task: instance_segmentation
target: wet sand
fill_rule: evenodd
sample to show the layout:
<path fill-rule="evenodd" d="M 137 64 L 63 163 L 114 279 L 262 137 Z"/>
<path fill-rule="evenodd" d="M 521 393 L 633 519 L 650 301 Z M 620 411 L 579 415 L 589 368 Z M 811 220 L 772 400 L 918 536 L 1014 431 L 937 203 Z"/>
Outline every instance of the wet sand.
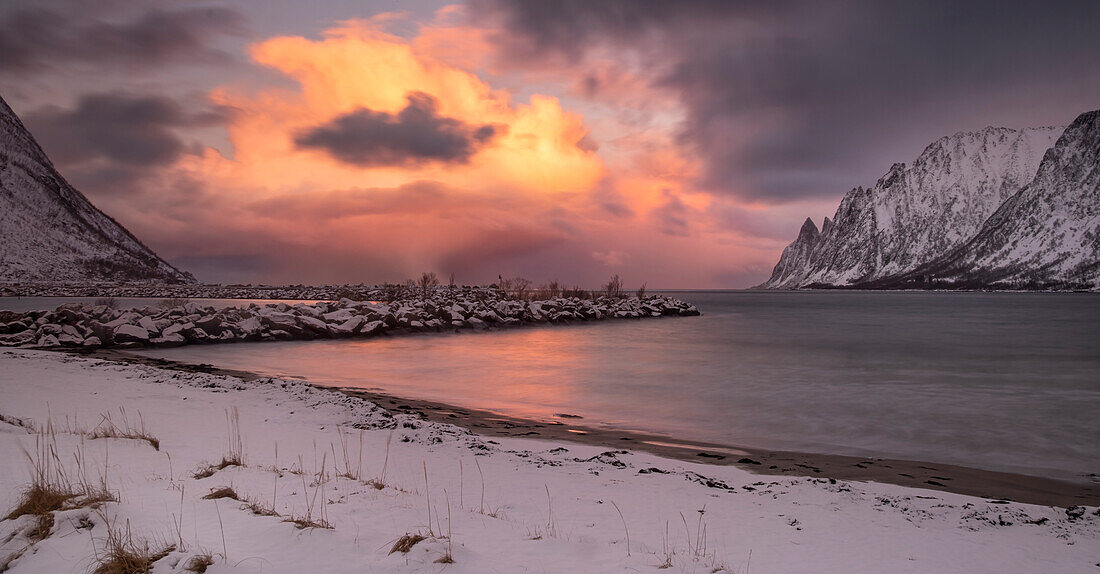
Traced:
<path fill-rule="evenodd" d="M 444 403 L 398 397 L 370 390 L 317 385 L 371 401 L 392 412 L 418 415 L 426 420 L 458 425 L 485 437 L 511 437 L 573 442 L 610 448 L 645 451 L 667 458 L 699 463 L 737 466 L 757 474 L 799 476 L 852 481 L 871 481 L 961 494 L 984 498 L 991 502 L 1010 501 L 1058 507 L 1100 506 L 1100 484 L 1082 484 L 1020 474 L 986 470 L 962 466 L 918 461 L 770 450 L 738 445 L 734 446 L 694 441 L 684 442 L 662 435 L 585 426 L 581 418 L 563 412 L 551 420 L 543 421 L 513 417 L 489 411 L 455 406 Z M 103 359 L 185 371 L 229 375 L 248 380 L 265 377 L 251 372 L 223 369 L 207 364 L 196 365 L 134 355 L 119 350 L 71 351 Z"/>

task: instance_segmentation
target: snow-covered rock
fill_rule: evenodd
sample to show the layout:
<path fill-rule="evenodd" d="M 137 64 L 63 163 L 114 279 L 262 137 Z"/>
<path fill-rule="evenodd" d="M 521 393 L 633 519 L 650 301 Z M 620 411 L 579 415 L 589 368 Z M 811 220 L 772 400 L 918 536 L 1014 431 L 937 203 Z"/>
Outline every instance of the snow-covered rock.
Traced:
<path fill-rule="evenodd" d="M 114 332 L 114 340 L 119 343 L 128 343 L 132 342 L 139 343 L 147 343 L 150 339 L 150 334 L 145 328 L 137 325 L 124 324 L 117 327 Z"/>
<path fill-rule="evenodd" d="M 599 297 L 595 299 L 559 298 L 537 302 L 511 301 L 499 290 L 478 287 L 459 290 L 441 290 L 431 296 L 395 301 L 388 305 L 364 304 L 346 299 L 336 302 L 288 305 L 284 304 L 217 309 L 189 303 L 176 307 L 120 311 L 101 306 L 68 305 L 51 312 L 34 311 L 10 315 L 0 327 L 0 345 L 11 346 L 28 345 L 36 342 L 47 347 L 63 345 L 106 346 L 172 345 L 221 342 L 375 336 L 391 332 L 441 330 L 445 327 L 483 329 L 527 323 L 587 321 L 608 319 L 699 315 L 698 309 L 693 305 L 670 297 L 651 295 L 644 299 Z"/>

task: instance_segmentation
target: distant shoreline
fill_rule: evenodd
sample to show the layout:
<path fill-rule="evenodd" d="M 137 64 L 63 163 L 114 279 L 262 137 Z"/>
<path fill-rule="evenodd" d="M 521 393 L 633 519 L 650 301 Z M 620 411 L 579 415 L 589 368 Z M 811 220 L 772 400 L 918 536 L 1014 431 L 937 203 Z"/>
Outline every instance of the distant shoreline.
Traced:
<path fill-rule="evenodd" d="M 567 415 L 559 421 L 542 421 L 511 416 L 485 410 L 461 407 L 441 402 L 406 398 L 375 391 L 309 383 L 323 389 L 337 391 L 373 402 L 394 413 L 417 414 L 430 421 L 456 425 L 488 438 L 509 437 L 571 442 L 608 448 L 643 451 L 667 458 L 704 464 L 731 465 L 762 475 L 802 476 L 838 480 L 875 482 L 968 495 L 995 501 L 1002 500 L 1056 507 L 1100 506 L 1100 484 L 1079 483 L 1009 472 L 995 471 L 957 465 L 900 459 L 772 450 L 738 445 L 727 445 L 698 441 L 680 441 L 666 435 L 585 426 Z M 246 380 L 269 378 L 253 372 L 219 368 L 208 364 L 193 364 L 136 355 L 120 350 L 100 349 L 92 351 L 72 349 L 65 352 L 119 362 L 140 364 L 175 370 L 233 376 Z"/>

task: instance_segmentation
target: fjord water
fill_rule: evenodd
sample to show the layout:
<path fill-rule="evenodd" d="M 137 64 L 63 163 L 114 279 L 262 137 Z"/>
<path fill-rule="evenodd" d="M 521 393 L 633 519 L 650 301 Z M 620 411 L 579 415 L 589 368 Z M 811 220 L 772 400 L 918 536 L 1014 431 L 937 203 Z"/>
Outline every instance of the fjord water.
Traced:
<path fill-rule="evenodd" d="M 299 376 L 320 384 L 369 388 L 392 394 L 545 419 L 560 413 L 581 415 L 580 424 L 665 433 L 677 439 L 803 451 L 927 460 L 1077 480 L 1096 480 L 1100 461 L 1100 297 L 1088 294 L 804 292 L 682 292 L 673 294 L 698 305 L 702 317 L 667 318 L 351 340 L 216 345 L 145 351 L 146 355 L 281 376 Z"/>

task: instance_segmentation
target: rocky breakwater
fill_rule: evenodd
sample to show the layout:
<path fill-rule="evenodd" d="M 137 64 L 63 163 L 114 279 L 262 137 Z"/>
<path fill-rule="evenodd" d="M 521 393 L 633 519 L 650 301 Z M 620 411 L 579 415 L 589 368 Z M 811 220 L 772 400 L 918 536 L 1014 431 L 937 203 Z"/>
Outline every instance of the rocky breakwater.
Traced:
<path fill-rule="evenodd" d="M 602 297 L 594 299 L 558 298 L 536 301 L 513 300 L 492 289 L 468 289 L 456 292 L 444 291 L 427 296 L 386 302 L 342 300 L 329 302 L 263 305 L 217 309 L 189 303 L 169 308 L 148 308 L 122 311 L 102 306 L 64 305 L 50 312 L 36 311 L 22 313 L 0 312 L 0 345 L 38 347 L 130 348 L 247 341 L 300 340 L 377 336 L 386 333 L 490 328 L 500 326 L 540 323 L 568 323 L 576 321 L 700 315 L 695 306 L 670 297 L 656 296 L 620 298 Z"/>

